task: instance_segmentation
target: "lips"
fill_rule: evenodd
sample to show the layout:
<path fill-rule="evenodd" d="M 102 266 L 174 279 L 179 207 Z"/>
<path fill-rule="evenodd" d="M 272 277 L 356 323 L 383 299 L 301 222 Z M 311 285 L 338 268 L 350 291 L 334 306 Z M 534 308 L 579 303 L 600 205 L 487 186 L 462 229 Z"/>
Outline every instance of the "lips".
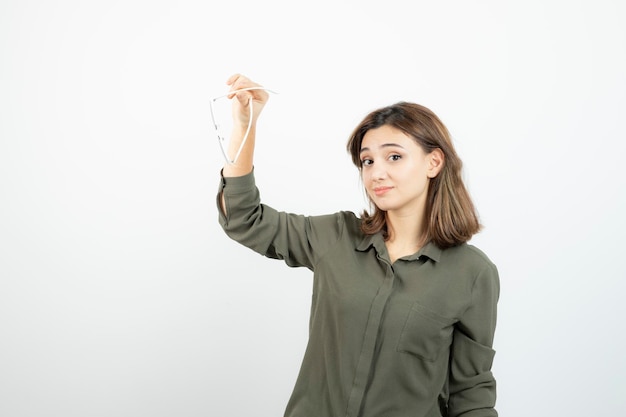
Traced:
<path fill-rule="evenodd" d="M 381 196 L 385 194 L 393 188 L 394 187 L 386 186 L 381 186 L 379 187 L 375 187 L 373 190 L 376 196 Z"/>

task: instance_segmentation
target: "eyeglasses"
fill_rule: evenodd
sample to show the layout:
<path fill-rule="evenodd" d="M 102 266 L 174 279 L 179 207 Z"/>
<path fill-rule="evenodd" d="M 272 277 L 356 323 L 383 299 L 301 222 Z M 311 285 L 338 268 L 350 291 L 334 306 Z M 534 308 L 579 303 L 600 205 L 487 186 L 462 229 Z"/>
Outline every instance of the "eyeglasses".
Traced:
<path fill-rule="evenodd" d="M 253 117 L 253 112 L 252 97 L 250 97 L 248 105 L 249 109 L 249 122 L 243 139 L 232 161 L 228 156 L 224 146 L 225 138 L 220 129 L 220 125 L 216 122 L 216 111 L 214 107 L 217 100 L 222 99 L 241 91 L 258 90 L 264 90 L 270 93 L 279 94 L 269 89 L 262 87 L 249 87 L 228 92 L 228 93 L 211 99 L 209 103 L 212 122 L 215 129 L 222 154 L 227 164 L 233 165 L 237 161 L 248 138 L 249 132 L 251 128 Z"/>

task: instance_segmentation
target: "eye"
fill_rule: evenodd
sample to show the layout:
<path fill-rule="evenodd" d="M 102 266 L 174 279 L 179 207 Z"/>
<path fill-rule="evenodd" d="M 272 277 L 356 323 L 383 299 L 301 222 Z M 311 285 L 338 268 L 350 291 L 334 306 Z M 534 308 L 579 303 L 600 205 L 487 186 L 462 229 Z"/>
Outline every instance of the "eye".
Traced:
<path fill-rule="evenodd" d="M 373 164 L 373 160 L 365 158 L 361 160 L 361 165 L 364 166 L 369 166 Z"/>
<path fill-rule="evenodd" d="M 402 157 L 403 156 L 396 154 L 392 154 L 394 155 L 390 155 L 389 159 L 393 161 L 397 161 L 401 159 Z"/>

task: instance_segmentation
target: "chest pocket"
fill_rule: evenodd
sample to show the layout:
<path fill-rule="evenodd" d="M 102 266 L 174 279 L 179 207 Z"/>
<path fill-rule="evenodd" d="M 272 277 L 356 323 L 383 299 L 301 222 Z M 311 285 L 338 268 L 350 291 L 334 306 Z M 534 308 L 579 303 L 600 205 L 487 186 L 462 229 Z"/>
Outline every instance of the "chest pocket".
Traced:
<path fill-rule="evenodd" d="M 408 315 L 402 330 L 397 347 L 398 351 L 415 355 L 427 361 L 433 362 L 437 360 L 442 352 L 448 348 L 452 341 L 452 336 L 455 320 L 444 317 L 423 306 L 418 303 L 414 303 Z"/>

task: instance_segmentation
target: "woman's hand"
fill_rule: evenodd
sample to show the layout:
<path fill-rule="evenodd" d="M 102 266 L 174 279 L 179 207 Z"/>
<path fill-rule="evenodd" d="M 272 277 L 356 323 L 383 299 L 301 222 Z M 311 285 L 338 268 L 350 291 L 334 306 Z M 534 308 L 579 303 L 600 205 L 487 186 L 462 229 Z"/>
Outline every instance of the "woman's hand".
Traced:
<path fill-rule="evenodd" d="M 252 105 L 252 114 L 253 119 L 251 124 L 255 126 L 259 116 L 269 97 L 268 92 L 262 89 L 256 89 L 241 91 L 228 95 L 229 100 L 235 98 L 232 102 L 232 114 L 234 125 L 246 129 L 250 123 L 250 110 L 249 106 Z M 228 78 L 226 84 L 230 86 L 230 91 L 236 91 L 242 89 L 253 87 L 262 87 L 261 85 L 252 81 L 248 78 L 240 74 L 235 74 Z"/>
<path fill-rule="evenodd" d="M 233 127 L 227 153 L 227 158 L 233 158 L 224 167 L 222 172 L 225 177 L 232 176 L 241 176 L 252 172 L 256 131 L 256 123 L 261 112 L 269 97 L 268 92 L 263 89 L 261 85 L 240 74 L 235 74 L 228 78 L 227 83 L 230 87 L 230 93 L 227 97 L 232 100 L 232 109 Z M 252 121 L 250 119 L 252 109 Z"/>

